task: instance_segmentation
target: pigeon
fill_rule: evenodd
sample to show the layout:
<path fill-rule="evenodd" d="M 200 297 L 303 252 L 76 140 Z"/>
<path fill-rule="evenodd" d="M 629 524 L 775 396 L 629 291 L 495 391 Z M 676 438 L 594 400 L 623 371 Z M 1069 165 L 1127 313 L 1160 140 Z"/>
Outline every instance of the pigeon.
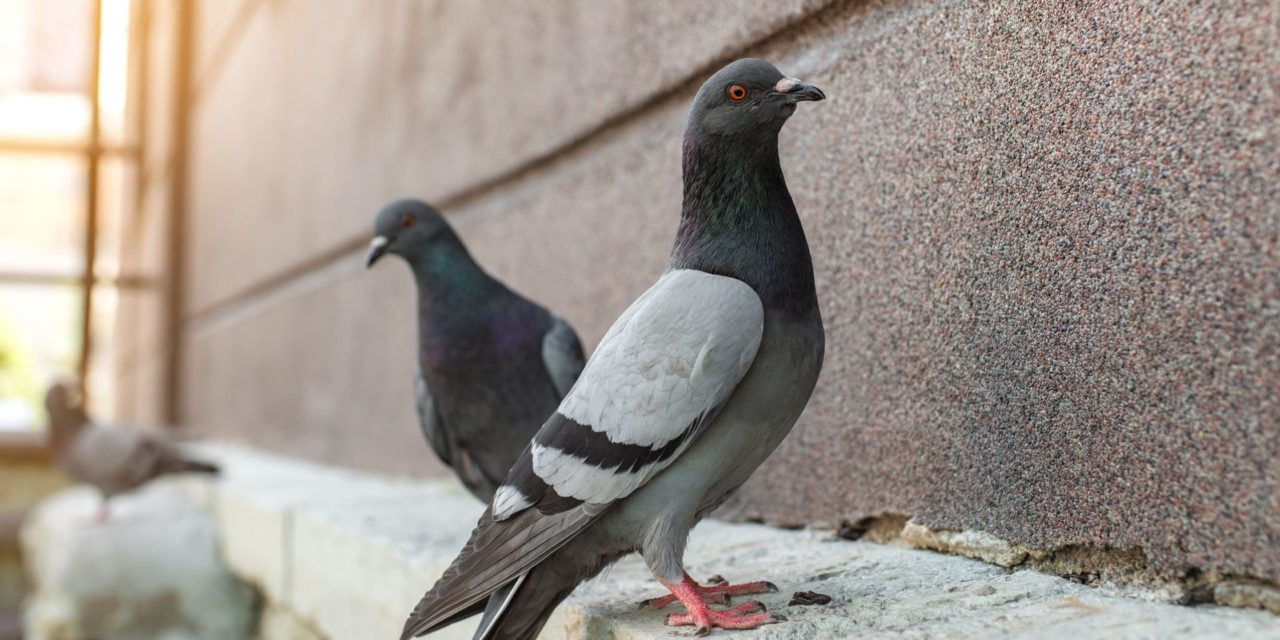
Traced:
<path fill-rule="evenodd" d="M 184 457 L 175 447 L 133 429 L 95 423 L 89 419 L 81 403 L 76 386 L 65 383 L 55 383 L 46 393 L 45 404 L 49 417 L 49 444 L 58 467 L 73 479 L 94 486 L 101 494 L 104 500 L 95 520 L 104 521 L 108 515 L 108 502 L 113 496 L 133 490 L 162 475 L 190 473 L 217 474 L 219 470 L 217 466 Z"/>
<path fill-rule="evenodd" d="M 639 551 L 652 574 L 672 595 L 646 602 L 656 608 L 678 600 L 688 613 L 667 616 L 668 625 L 693 625 L 701 635 L 714 628 L 749 629 L 781 620 L 752 599 L 730 609 L 712 609 L 732 596 L 777 590 L 770 582 L 699 585 L 682 568 L 688 531 L 743 484 L 789 432 L 808 401 L 821 369 L 825 342 L 808 242 L 780 168 L 778 133 L 799 102 L 825 99 L 822 90 L 784 75 L 765 60 L 743 58 L 717 71 L 698 89 L 688 118 L 683 143 L 683 199 L 680 223 L 668 266 L 658 280 L 619 317 L 592 355 L 578 381 L 514 465 L 458 557 L 408 616 L 401 639 L 425 634 L 477 613 L 484 613 L 473 638 L 484 640 L 535 638 L 553 610 L 579 584 L 623 556 Z"/>
<path fill-rule="evenodd" d="M 584 352 L 576 332 L 566 321 L 516 293 L 488 274 L 474 261 L 454 231 L 435 208 L 419 200 L 405 199 L 386 205 L 377 216 L 366 265 L 371 267 L 386 253 L 398 255 L 408 263 L 416 281 L 418 296 L 418 370 L 415 382 L 416 405 L 422 434 L 436 455 L 453 470 L 467 489 L 478 499 L 488 503 L 506 475 L 538 429 L 572 387 L 585 364 Z"/>

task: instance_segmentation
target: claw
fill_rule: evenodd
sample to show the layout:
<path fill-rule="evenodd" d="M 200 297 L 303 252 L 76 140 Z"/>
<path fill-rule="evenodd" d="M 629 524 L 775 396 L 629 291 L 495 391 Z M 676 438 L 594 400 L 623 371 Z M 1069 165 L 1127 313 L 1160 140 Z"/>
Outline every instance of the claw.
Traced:
<path fill-rule="evenodd" d="M 768 613 L 765 605 L 757 600 L 748 600 L 732 608 L 718 611 L 710 608 L 707 600 L 713 592 L 724 596 L 729 593 L 746 592 L 777 591 L 777 586 L 763 582 L 740 585 L 719 584 L 707 587 L 699 585 L 686 575 L 680 583 L 664 583 L 672 592 L 672 598 L 678 599 L 689 613 L 668 615 L 664 621 L 670 626 L 696 626 L 695 635 L 706 635 L 715 627 L 726 629 L 753 629 L 763 625 L 779 622 L 785 619 L 780 616 Z"/>
<path fill-rule="evenodd" d="M 708 586 L 699 585 L 690 577 L 686 574 L 684 580 L 691 585 L 700 600 L 706 603 L 726 605 L 730 604 L 732 596 L 737 596 L 779 592 L 779 588 L 771 582 L 761 581 L 738 584 L 729 584 L 727 580 L 718 575 L 712 576 L 708 581 Z M 639 603 L 638 609 L 658 609 L 663 608 L 677 601 L 677 597 L 673 595 L 666 595 L 645 600 Z"/>
<path fill-rule="evenodd" d="M 647 599 L 639 603 L 639 609 L 661 609 L 677 601 L 676 597 L 672 595 L 668 595 Z M 723 591 L 705 591 L 700 593 L 704 602 L 711 604 L 715 604 L 726 605 L 730 604 L 730 595 Z"/>
<path fill-rule="evenodd" d="M 709 611 L 704 624 L 698 624 L 694 635 L 705 635 L 714 627 L 730 630 L 750 630 L 769 624 L 775 624 L 786 620 L 784 616 L 764 612 L 742 615 L 729 615 L 729 611 Z M 668 614 L 666 621 L 666 626 L 691 626 L 697 624 L 695 618 L 689 614 Z"/>

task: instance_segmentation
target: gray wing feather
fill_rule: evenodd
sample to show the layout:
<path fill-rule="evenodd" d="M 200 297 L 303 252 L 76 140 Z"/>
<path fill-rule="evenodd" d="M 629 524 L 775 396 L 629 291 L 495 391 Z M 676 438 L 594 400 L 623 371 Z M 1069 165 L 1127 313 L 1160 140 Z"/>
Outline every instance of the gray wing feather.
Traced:
<path fill-rule="evenodd" d="M 502 478 L 490 477 L 469 451 L 463 446 L 459 446 L 451 435 L 443 418 L 436 407 L 434 399 L 424 378 L 419 371 L 415 385 L 415 395 L 421 430 L 425 439 L 439 459 L 453 470 L 465 487 L 481 501 L 487 502 L 491 500 Z"/>
<path fill-rule="evenodd" d="M 585 358 L 583 349 L 577 334 L 569 324 L 561 318 L 553 316 L 553 326 L 544 336 L 542 348 L 543 362 L 560 398 L 567 395 L 585 366 Z"/>
<path fill-rule="evenodd" d="M 402 640 L 420 635 L 457 619 L 460 614 L 471 612 L 472 608 L 502 586 L 518 578 L 573 538 L 608 509 L 609 505 L 585 504 L 569 511 L 553 515 L 544 515 L 534 508 L 523 512 L 509 520 L 497 521 L 486 511 L 468 543 L 432 589 L 424 596 L 406 622 Z"/>
<path fill-rule="evenodd" d="M 435 402 L 423 376 L 419 370 L 415 382 L 415 393 L 416 405 L 420 423 L 420 427 L 424 437 L 437 456 L 447 465 L 453 466 L 453 454 L 452 447 L 441 417 L 435 406 Z"/>

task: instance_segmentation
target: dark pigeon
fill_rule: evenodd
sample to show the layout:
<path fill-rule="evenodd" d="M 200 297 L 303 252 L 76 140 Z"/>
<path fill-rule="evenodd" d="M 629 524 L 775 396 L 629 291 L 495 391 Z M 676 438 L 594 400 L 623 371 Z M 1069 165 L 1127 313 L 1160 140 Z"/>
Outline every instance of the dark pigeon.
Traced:
<path fill-rule="evenodd" d="M 821 90 L 781 74 L 765 60 L 747 59 L 731 63 L 707 80 L 695 97 L 686 128 L 683 150 L 684 193 L 681 220 L 667 271 L 612 325 L 577 382 L 510 472 L 462 552 L 407 619 L 402 638 L 425 634 L 483 610 L 475 639 L 534 639 L 555 607 L 579 584 L 626 554 L 639 551 L 653 574 L 672 594 L 647 603 L 658 607 L 678 599 L 689 613 L 670 615 L 668 625 L 693 625 L 703 634 L 712 628 L 747 629 L 781 620 L 754 600 L 724 611 L 710 608 L 730 596 L 776 590 L 769 582 L 699 585 L 684 572 L 682 556 L 689 530 L 740 486 L 786 436 L 809 399 L 822 365 L 824 340 L 808 243 L 781 171 L 777 135 L 799 102 L 824 99 Z"/>
<path fill-rule="evenodd" d="M 398 255 L 408 263 L 416 281 L 418 296 L 418 372 L 415 385 L 416 404 L 423 435 L 437 456 L 450 467 L 473 495 L 487 502 L 538 429 L 572 387 L 584 365 L 583 348 L 569 323 L 507 288 L 479 267 L 439 212 L 420 200 L 401 200 L 384 207 L 376 218 L 367 264 L 371 266 L 386 254 Z"/>
<path fill-rule="evenodd" d="M 160 476 L 187 473 L 217 474 L 218 468 L 214 465 L 187 458 L 173 446 L 134 429 L 95 423 L 90 420 L 81 404 L 78 391 L 73 385 L 58 382 L 46 392 L 45 404 L 49 417 L 49 443 L 57 466 L 75 480 L 95 487 L 103 495 L 103 506 L 98 515 L 98 521 L 107 518 L 107 503 L 113 496 L 130 491 Z"/>

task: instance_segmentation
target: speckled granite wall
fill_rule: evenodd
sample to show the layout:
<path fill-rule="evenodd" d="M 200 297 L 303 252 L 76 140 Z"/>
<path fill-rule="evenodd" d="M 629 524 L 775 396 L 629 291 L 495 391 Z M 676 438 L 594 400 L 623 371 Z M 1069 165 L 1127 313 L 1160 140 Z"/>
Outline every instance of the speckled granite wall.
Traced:
<path fill-rule="evenodd" d="M 1104 3 L 955 3 L 924 11 L 890 33 L 847 50 L 820 74 L 833 100 L 799 117 L 788 141 L 789 175 L 805 206 L 829 328 L 827 365 L 806 421 L 745 492 L 743 510 L 775 521 L 810 522 L 890 510 L 915 515 L 931 525 L 982 529 L 1041 548 L 1083 543 L 1144 550 L 1159 567 L 1192 566 L 1280 578 L 1280 95 L 1280 3 Z"/>
<path fill-rule="evenodd" d="M 679 134 L 689 99 L 710 68 L 739 55 L 760 55 L 827 90 L 828 102 L 803 106 L 784 132 L 784 165 L 812 243 L 828 335 L 827 363 L 813 401 L 797 429 L 731 505 L 731 513 L 786 524 L 826 524 L 886 512 L 910 514 L 933 526 L 980 529 L 1040 548 L 1082 544 L 1141 549 L 1161 570 L 1191 569 L 1280 578 L 1280 2 L 810 2 L 784 6 L 748 2 L 717 16 L 647 12 L 616 40 L 572 37 L 596 22 L 578 22 L 527 75 L 518 89 L 467 95 L 478 114 L 457 115 L 452 133 L 438 135 L 441 113 L 459 114 L 457 104 L 432 106 L 429 67 L 397 67 L 397 82 L 372 82 L 386 95 L 352 97 L 343 83 L 289 79 L 298 90 L 276 100 L 259 62 L 307 4 L 246 1 L 217 50 L 231 52 L 197 108 L 192 166 L 194 299 L 185 340 L 184 404 L 188 428 L 313 458 L 408 474 L 430 471 L 411 418 L 411 282 L 398 264 L 365 273 L 358 262 L 369 218 L 381 200 L 406 193 L 444 201 L 460 232 L 491 271 L 570 318 L 593 344 L 620 310 L 652 281 L 664 263 L 679 210 Z M 501 145 L 489 138 L 478 150 L 436 144 L 520 111 L 485 104 L 572 86 L 577 100 L 528 99 L 541 123 L 553 112 L 559 123 Z M 342 74 L 384 73 L 378 63 L 407 41 L 354 27 L 352 39 L 308 37 L 318 59 L 348 60 Z M 509 59 L 549 15 L 509 23 L 506 54 L 477 52 L 477 60 Z M 631 72 L 639 50 L 664 56 L 660 72 Z M 444 153 L 461 158 L 441 175 L 423 175 Z M 716 20 L 715 38 L 690 37 L 700 20 Z M 249 141 L 282 129 L 283 146 Z M 280 248 L 272 255 L 242 255 L 266 245 Z M 404 125 L 407 104 L 422 124 Z M 497 73 L 477 61 L 468 74 Z M 319 18 L 303 31 L 325 32 Z"/>

